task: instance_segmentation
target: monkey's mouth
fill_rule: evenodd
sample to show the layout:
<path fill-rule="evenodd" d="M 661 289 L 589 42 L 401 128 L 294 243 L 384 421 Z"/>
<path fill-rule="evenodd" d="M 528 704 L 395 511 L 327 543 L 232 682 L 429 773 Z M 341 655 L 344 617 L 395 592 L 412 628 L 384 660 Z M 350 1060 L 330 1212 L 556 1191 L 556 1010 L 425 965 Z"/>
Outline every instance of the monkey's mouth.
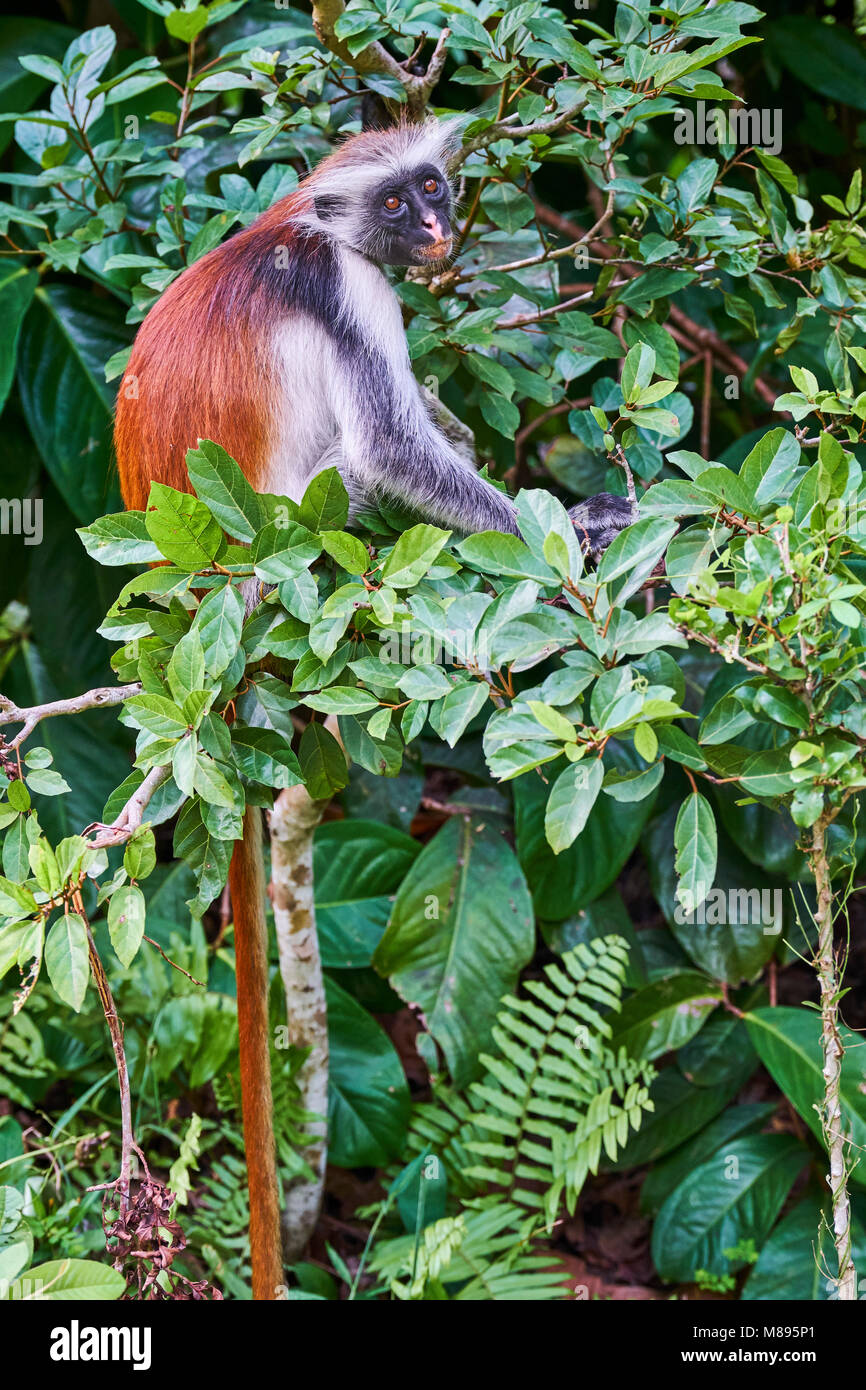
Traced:
<path fill-rule="evenodd" d="M 420 263 L 441 261 L 447 258 L 451 251 L 453 243 L 453 238 L 449 237 L 425 244 L 416 248 L 414 253 Z"/>

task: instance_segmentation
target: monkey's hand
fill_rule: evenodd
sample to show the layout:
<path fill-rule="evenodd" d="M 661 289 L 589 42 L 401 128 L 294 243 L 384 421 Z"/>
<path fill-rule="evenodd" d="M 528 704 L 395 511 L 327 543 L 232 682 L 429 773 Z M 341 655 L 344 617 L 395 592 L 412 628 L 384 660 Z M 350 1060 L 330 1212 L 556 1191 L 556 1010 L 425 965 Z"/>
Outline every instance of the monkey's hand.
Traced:
<path fill-rule="evenodd" d="M 585 555 L 596 564 L 620 531 L 637 519 L 630 502 L 627 498 L 604 492 L 593 496 L 571 508 L 568 514 L 573 524 Z"/>

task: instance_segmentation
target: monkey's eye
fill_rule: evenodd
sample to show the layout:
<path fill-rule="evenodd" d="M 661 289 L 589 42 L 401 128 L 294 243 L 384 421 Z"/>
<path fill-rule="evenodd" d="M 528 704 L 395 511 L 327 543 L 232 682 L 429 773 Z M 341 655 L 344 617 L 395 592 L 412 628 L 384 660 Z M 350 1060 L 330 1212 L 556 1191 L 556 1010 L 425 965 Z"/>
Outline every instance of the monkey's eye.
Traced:
<path fill-rule="evenodd" d="M 402 201 L 397 195 L 389 195 L 384 200 L 384 206 L 388 211 L 395 212 L 402 206 Z"/>
<path fill-rule="evenodd" d="M 423 188 L 424 192 L 431 196 L 439 191 L 439 184 L 437 180 L 433 178 L 429 178 L 424 181 Z"/>

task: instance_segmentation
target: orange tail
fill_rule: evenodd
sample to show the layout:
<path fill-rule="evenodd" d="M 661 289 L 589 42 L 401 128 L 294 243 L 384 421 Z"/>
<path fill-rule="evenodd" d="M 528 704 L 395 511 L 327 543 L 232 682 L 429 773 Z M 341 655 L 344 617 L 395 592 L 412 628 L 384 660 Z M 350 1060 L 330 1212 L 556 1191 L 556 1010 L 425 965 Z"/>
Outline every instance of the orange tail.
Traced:
<path fill-rule="evenodd" d="M 284 1280 L 281 1245 L 277 1171 L 273 1123 L 269 1044 L 267 932 L 264 907 L 265 890 L 260 809 L 248 806 L 244 816 L 243 838 L 235 846 L 228 876 L 234 917 L 243 1126 L 248 1172 L 253 1299 L 260 1301 L 274 1300 Z"/>

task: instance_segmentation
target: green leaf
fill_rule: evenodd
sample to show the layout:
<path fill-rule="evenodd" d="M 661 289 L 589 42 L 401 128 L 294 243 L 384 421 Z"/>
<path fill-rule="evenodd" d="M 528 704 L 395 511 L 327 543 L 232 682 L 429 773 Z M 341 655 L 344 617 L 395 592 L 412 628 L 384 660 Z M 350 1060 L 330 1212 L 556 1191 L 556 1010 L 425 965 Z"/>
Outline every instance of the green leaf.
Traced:
<path fill-rule="evenodd" d="M 522 579 L 535 580 L 542 584 L 557 588 L 561 587 L 561 581 L 555 570 L 542 559 L 533 553 L 523 541 L 516 536 L 495 531 L 483 531 L 462 540 L 456 547 L 462 559 L 485 574 L 497 574 Z"/>
<path fill-rule="evenodd" d="M 145 517 L 148 533 L 164 557 L 179 568 L 190 571 L 206 569 L 224 544 L 223 534 L 219 524 L 204 504 L 195 497 L 154 482 L 151 486 Z"/>
<path fill-rule="evenodd" d="M 251 550 L 251 559 L 257 575 L 266 582 L 278 584 L 285 580 L 297 578 L 321 552 L 321 543 L 306 526 L 291 522 L 284 524 L 278 520 L 265 525 L 254 540 Z"/>
<path fill-rule="evenodd" d="M 816 15 L 787 14 L 783 12 L 772 24 L 772 51 L 792 73 L 796 80 L 831 100 L 861 110 L 866 110 L 866 58 L 857 37 L 840 24 L 827 25 Z"/>
<path fill-rule="evenodd" d="M 400 536 L 388 556 L 381 571 L 382 580 L 395 589 L 407 589 L 415 586 L 431 566 L 450 537 L 450 532 L 431 525 L 421 524 L 410 528 Z"/>
<path fill-rule="evenodd" d="M 89 973 L 88 943 L 85 923 L 79 914 L 71 913 L 59 917 L 49 931 L 45 946 L 45 963 L 51 983 L 62 1000 L 78 1013 L 81 1009 L 87 988 Z"/>
<path fill-rule="evenodd" d="M 786 429 L 778 428 L 767 433 L 758 441 L 743 463 L 739 476 L 745 488 L 754 495 L 756 501 L 762 505 L 781 500 L 787 496 L 788 486 L 793 478 L 800 463 L 801 449 L 794 435 Z M 703 485 L 704 477 L 703 473 L 699 480 Z"/>
<path fill-rule="evenodd" d="M 491 221 L 510 234 L 515 233 L 533 217 L 535 209 L 531 198 L 511 183 L 488 183 L 481 194 L 481 204 Z"/>
<path fill-rule="evenodd" d="M 647 723 L 641 723 L 635 727 L 633 737 L 636 750 L 648 763 L 652 763 L 656 758 L 658 751 L 658 739 L 651 725 Z"/>
<path fill-rule="evenodd" d="M 617 1171 L 655 1161 L 670 1152 L 699 1131 L 731 1101 L 754 1068 L 755 1059 L 752 1054 L 738 1075 L 712 1088 L 691 1084 L 673 1064 L 663 1069 L 651 1084 L 650 1095 L 655 1110 L 643 1118 L 640 1131 L 631 1137 L 625 1151 L 611 1166 Z"/>
<path fill-rule="evenodd" d="M 748 1013 L 745 1020 L 750 1037 L 764 1066 L 819 1141 L 823 1143 L 818 1109 L 822 1102 L 824 1088 L 820 1014 L 811 1009 L 779 1006 L 775 1008 L 762 1007 Z M 859 1036 L 841 1024 L 838 1032 L 845 1052 L 842 1060 L 840 1098 L 842 1113 L 842 1127 L 856 1153 L 866 1142 L 866 1071 Z M 856 1185 L 866 1182 L 866 1174 L 854 1166 L 851 1177 Z"/>
<path fill-rule="evenodd" d="M 242 541 L 252 541 L 265 522 L 262 505 L 239 466 L 221 446 L 209 440 L 200 440 L 197 448 L 188 450 L 186 457 L 186 464 L 192 484 L 201 501 L 205 503 L 222 528 L 230 535 Z"/>
<path fill-rule="evenodd" d="M 197 633 L 201 641 L 205 666 L 210 676 L 219 677 L 227 670 L 235 658 L 240 646 L 244 617 L 244 602 L 238 589 L 228 582 L 220 587 L 210 590 L 201 601 L 195 617 L 193 631 Z"/>
<path fill-rule="evenodd" d="M 308 486 L 300 505 L 300 522 L 311 531 L 318 532 L 324 529 L 343 530 L 348 519 L 349 503 L 348 493 L 337 469 L 333 466 L 316 474 Z"/>
<path fill-rule="evenodd" d="M 569 766 L 560 774 L 550 794 L 545 815 L 545 833 L 553 852 L 557 854 L 572 845 L 584 828 L 602 785 L 604 770 L 601 759 L 596 757 L 589 761 Z"/>
<path fill-rule="evenodd" d="M 329 1058 L 329 1105 L 328 1128 L 330 1161 L 341 1167 L 382 1166 L 401 1152 L 409 1120 L 410 1104 L 408 1087 L 401 1062 L 388 1036 L 364 1008 L 329 977 L 325 978 L 325 988 L 328 1020 Z"/>
<path fill-rule="evenodd" d="M 611 886 L 633 851 L 654 804 L 654 794 L 637 803 L 617 804 L 605 796 L 599 797 L 592 809 L 580 838 L 568 849 L 556 855 L 547 841 L 544 826 L 544 812 L 549 788 L 539 775 L 532 773 L 518 778 L 513 785 L 517 852 L 534 898 L 538 915 L 548 920 L 561 920 L 573 915 Z M 639 761 L 629 749 L 608 746 L 605 758 L 622 772 L 634 770 Z M 547 772 L 548 778 L 564 764 L 560 761 Z"/>
<path fill-rule="evenodd" d="M 111 439 L 114 399 L 102 373 L 106 360 L 129 342 L 130 331 L 124 326 L 121 309 L 113 299 L 52 282 L 39 287 L 21 330 L 18 377 L 24 414 L 48 472 L 76 518 L 85 524 L 106 512 L 121 510 L 120 498 L 114 479 Z"/>
<path fill-rule="evenodd" d="M 809 713 L 803 700 L 784 687 L 773 685 L 767 685 L 758 687 L 754 698 L 755 706 L 767 714 L 775 721 L 785 726 L 806 731 L 809 729 Z M 854 609 L 859 624 L 860 615 Z M 704 737 L 701 742 L 707 742 Z"/>
<path fill-rule="evenodd" d="M 161 739 L 175 739 L 183 737 L 187 730 L 188 724 L 180 708 L 165 696 L 154 694 L 143 694 L 131 698 L 126 704 L 125 709 L 132 715 L 139 726 Z"/>
<path fill-rule="evenodd" d="M 378 821 L 349 819 L 329 822 L 317 827 L 314 837 L 314 873 L 317 924 L 324 966 L 332 968 L 357 968 L 371 965 L 373 953 L 381 938 L 390 915 L 393 895 L 421 850 L 419 843 L 400 830 Z"/>
<path fill-rule="evenodd" d="M 546 704 L 542 701 L 534 700 L 529 700 L 528 704 L 534 716 L 543 727 L 556 738 L 574 743 L 576 739 L 576 730 L 574 724 L 552 706 Z"/>
<path fill-rule="evenodd" d="M 376 726 L 373 722 L 376 716 L 363 720 L 351 715 L 341 715 L 339 721 L 340 731 L 349 760 L 359 765 L 375 775 L 393 777 L 399 773 L 402 762 L 404 747 L 402 738 L 397 728 L 392 724 L 384 735 L 376 735 Z"/>
<path fill-rule="evenodd" d="M 644 388 L 648 386 L 654 373 L 656 356 L 654 349 L 646 343 L 640 342 L 629 350 L 624 359 L 620 384 L 625 402 L 630 404 L 639 398 Z"/>
<path fill-rule="evenodd" d="M 206 805 L 224 807 L 228 809 L 236 809 L 238 799 L 230 783 L 214 758 L 199 751 L 196 756 L 193 774 L 193 787 Z M 241 810 L 243 805 L 243 798 L 241 797 Z"/>
<path fill-rule="evenodd" d="M 217 246 L 223 238 L 228 230 L 237 219 L 238 214 L 234 212 L 220 212 L 209 219 L 200 227 L 190 241 L 186 256 L 187 264 L 191 265 Z"/>
<path fill-rule="evenodd" d="M 722 999 L 720 988 L 703 975 L 691 972 L 682 972 L 650 984 L 639 990 L 627 1000 L 614 1024 L 613 1047 L 624 1046 L 630 1056 L 651 1060 L 680 1047 L 696 1034 Z"/>
<path fill-rule="evenodd" d="M 10 1283 L 0 1296 L 14 1302 L 33 1296 L 33 1287 L 41 1288 L 40 1299 L 62 1302 L 71 1301 L 117 1301 L 126 1288 L 124 1276 L 110 1266 L 95 1260 L 79 1259 L 61 1259 L 33 1266 L 20 1278 Z"/>
<path fill-rule="evenodd" d="M 831 1297 L 833 1286 L 829 1266 L 830 1262 L 832 1218 L 828 1209 L 829 1203 L 813 1184 L 806 1194 L 775 1228 L 762 1249 L 740 1295 L 741 1301 L 822 1301 Z M 852 1256 L 858 1272 L 866 1261 L 866 1234 L 856 1209 L 852 1226 Z"/>
<path fill-rule="evenodd" d="M 359 538 L 343 531 L 323 530 L 319 534 L 324 549 L 338 564 L 350 574 L 361 575 L 365 574 L 372 563 L 367 548 Z"/>
<path fill-rule="evenodd" d="M 678 877 L 677 897 L 687 914 L 693 912 L 703 901 L 714 882 L 717 858 L 717 832 L 712 808 L 706 798 L 694 792 L 683 802 L 675 824 L 674 841 L 676 852 L 675 866 Z"/>
<path fill-rule="evenodd" d="M 0 915 L 17 919 L 23 916 L 28 916 L 37 911 L 37 902 L 31 889 L 23 884 L 4 877 L 0 877 Z M 4 867 L 6 858 L 4 853 Z"/>
<path fill-rule="evenodd" d="M 753 491 L 741 476 L 720 465 L 713 465 L 703 470 L 698 477 L 700 490 L 706 492 L 720 504 L 747 517 L 756 515 L 760 509 Z"/>
<path fill-rule="evenodd" d="M 304 782 L 312 799 L 328 799 L 348 783 L 348 771 L 345 755 L 339 741 L 320 722 L 310 722 L 301 736 L 298 755 L 299 763 Z"/>
<path fill-rule="evenodd" d="M 5 404 L 14 379 L 19 337 L 23 320 L 29 308 L 38 283 L 38 277 L 35 271 L 28 271 L 24 267 L 12 264 L 0 269 L 0 411 Z"/>
<path fill-rule="evenodd" d="M 581 576 L 583 569 L 583 555 L 573 524 L 561 502 L 549 493 L 540 489 L 521 489 L 515 500 L 519 526 L 525 542 L 536 555 L 541 552 L 551 564 L 544 548 L 553 536 L 563 543 L 568 555 L 567 566 L 564 562 L 561 547 L 557 551 L 561 561 L 554 567 L 558 573 L 576 581 Z"/>
<path fill-rule="evenodd" d="M 194 916 L 199 917 L 221 892 L 226 880 L 232 847 L 230 842 L 220 840 L 211 835 L 203 823 L 200 803 L 197 797 L 187 801 L 179 815 L 174 837 L 174 852 L 187 863 L 195 874 L 197 890 L 196 895 L 187 902 Z"/>
<path fill-rule="evenodd" d="M 127 842 L 123 861 L 124 867 L 132 880 L 139 880 L 149 877 L 156 865 L 156 855 L 155 838 L 152 830 L 142 826 Z"/>
<path fill-rule="evenodd" d="M 412 700 L 437 700 L 451 693 L 454 688 L 453 676 L 450 680 L 443 667 L 428 663 L 413 665 L 401 673 L 398 666 L 395 674 L 397 687 Z"/>
<path fill-rule="evenodd" d="M 666 1199 L 697 1166 L 724 1148 L 732 1140 L 746 1133 L 754 1132 L 769 1122 L 776 1108 L 772 1103 L 759 1104 L 738 1104 L 730 1107 L 685 1144 L 676 1149 L 669 1157 L 654 1166 L 648 1174 L 641 1191 L 641 1213 L 655 1214 Z"/>
<path fill-rule="evenodd" d="M 636 521 L 618 534 L 603 555 L 597 571 L 597 578 L 600 583 L 611 583 L 625 575 L 629 575 L 629 589 L 642 582 L 652 571 L 658 561 L 664 554 L 668 543 L 676 532 L 676 525 L 662 518 L 649 518 Z"/>
<path fill-rule="evenodd" d="M 508 369 L 494 359 L 479 352 L 468 352 L 462 358 L 463 365 L 475 376 L 487 385 L 492 386 L 497 393 L 510 401 L 515 389 L 515 381 Z"/>
<path fill-rule="evenodd" d="M 621 803 L 638 802 L 649 796 L 656 790 L 664 775 L 664 763 L 660 761 L 651 767 L 624 774 L 614 772 L 606 775 L 602 790 L 614 800 Z M 644 729 L 651 726 L 641 725 L 637 729 Z M 635 739 L 636 751 L 641 751 L 637 746 L 637 739 Z"/>
<path fill-rule="evenodd" d="M 100 564 L 109 565 L 151 564 L 162 558 L 161 552 L 148 533 L 143 512 L 125 512 L 99 518 L 87 527 L 77 528 L 77 533 L 81 539 L 88 554 Z"/>
<path fill-rule="evenodd" d="M 296 785 L 302 780 L 300 764 L 290 746 L 279 733 L 268 729 L 235 725 L 232 729 L 232 751 L 234 759 L 241 773 L 252 780 L 272 788 L 281 788 Z"/>
<path fill-rule="evenodd" d="M 767 1237 L 796 1177 L 809 1157 L 798 1141 L 784 1134 L 748 1136 L 735 1140 L 691 1172 L 664 1203 L 654 1225 L 652 1247 L 654 1263 L 661 1277 L 668 1282 L 690 1282 L 699 1268 L 718 1274 L 727 1273 L 745 1261 L 732 1261 L 723 1252 L 750 1238 L 759 1248 Z"/>
<path fill-rule="evenodd" d="M 491 1032 L 502 994 L 514 988 L 519 970 L 530 960 L 534 947 L 534 925 L 529 893 L 514 854 L 499 834 L 454 816 L 426 845 L 400 887 L 387 931 L 375 954 L 374 964 L 404 999 L 422 1009 L 430 1032 L 442 1048 L 455 1085 L 462 1086 L 480 1070 L 479 1054 L 490 1045 Z"/>
<path fill-rule="evenodd" d="M 794 789 L 798 784 L 798 780 L 792 773 L 789 748 L 764 749 L 752 755 L 744 763 L 740 775 L 740 784 L 747 792 L 761 796 L 771 796 L 782 795 Z"/>
<path fill-rule="evenodd" d="M 135 958 L 143 938 L 145 923 L 145 900 L 140 888 L 127 886 L 118 888 L 110 897 L 108 915 L 108 928 L 113 947 L 122 965 L 127 968 Z"/>
<path fill-rule="evenodd" d="M 743 325 L 751 337 L 757 338 L 758 334 L 754 307 L 750 301 L 741 296 L 725 293 L 724 298 L 725 310 L 729 317 Z"/>
<path fill-rule="evenodd" d="M 482 415 L 488 424 L 498 433 L 509 439 L 513 439 L 520 425 L 521 418 L 519 408 L 504 396 L 494 391 L 482 393 L 480 404 Z"/>
<path fill-rule="evenodd" d="M 487 706 L 490 688 L 484 680 L 459 685 L 430 708 L 429 718 L 431 725 L 439 736 L 453 749 L 470 723 L 480 711 Z"/>
<path fill-rule="evenodd" d="M 168 34 L 186 44 L 190 44 L 208 24 L 208 9 L 203 5 L 198 5 L 193 8 L 173 9 L 163 17 Z"/>

